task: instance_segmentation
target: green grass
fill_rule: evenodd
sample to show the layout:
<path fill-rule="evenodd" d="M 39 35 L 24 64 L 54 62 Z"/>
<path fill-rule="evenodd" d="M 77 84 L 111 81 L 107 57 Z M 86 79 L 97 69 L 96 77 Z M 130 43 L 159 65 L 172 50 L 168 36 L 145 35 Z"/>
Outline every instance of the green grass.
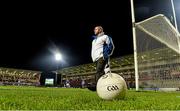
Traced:
<path fill-rule="evenodd" d="M 7 86 L 0 86 L 0 110 L 79 110 L 132 110 L 153 110 L 151 109 L 160 110 L 180 110 L 180 92 L 164 92 L 144 91 L 140 92 L 132 91 L 127 91 L 126 99 L 120 100 L 106 101 L 101 99 L 97 96 L 96 92 L 92 92 L 87 89 L 83 89 L 63 88 L 49 88 L 29 87 Z"/>

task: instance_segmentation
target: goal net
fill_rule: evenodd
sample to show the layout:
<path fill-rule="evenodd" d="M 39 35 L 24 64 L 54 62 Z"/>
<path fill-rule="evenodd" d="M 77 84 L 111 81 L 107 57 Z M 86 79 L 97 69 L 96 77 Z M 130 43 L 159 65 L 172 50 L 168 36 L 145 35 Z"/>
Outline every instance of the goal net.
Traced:
<path fill-rule="evenodd" d="M 162 14 L 159 14 L 154 16 L 137 23 L 135 23 L 136 37 L 137 57 L 138 70 L 139 80 L 139 87 L 142 88 L 180 88 L 180 35 L 178 31 L 176 30 L 167 17 Z"/>

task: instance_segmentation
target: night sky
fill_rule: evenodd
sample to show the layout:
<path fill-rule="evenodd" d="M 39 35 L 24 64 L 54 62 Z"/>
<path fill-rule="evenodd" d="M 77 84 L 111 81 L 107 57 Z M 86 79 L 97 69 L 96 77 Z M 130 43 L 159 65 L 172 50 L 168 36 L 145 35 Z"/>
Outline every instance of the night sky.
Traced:
<path fill-rule="evenodd" d="M 64 1 L 51 3 L 47 2 L 35 3 L 5 3 L 3 8 L 1 12 L 1 38 L 0 49 L 1 53 L 0 58 L 0 67 L 5 67 L 22 69 L 37 70 L 43 71 L 46 70 L 55 70 L 57 63 L 54 59 L 52 51 L 56 49 L 59 49 L 63 56 L 63 61 L 58 63 L 59 67 L 67 67 L 90 63 L 92 63 L 91 56 L 91 44 L 92 40 L 93 30 L 96 25 L 102 25 L 106 34 L 112 37 L 115 47 L 114 53 L 112 57 L 120 57 L 129 54 L 133 54 L 133 45 L 131 25 L 131 13 L 129 0 L 125 0 L 119 4 L 119 1 L 102 1 L 104 2 L 90 1 L 78 2 L 71 0 L 73 1 Z M 137 15 L 140 14 L 136 21 L 139 21 L 156 14 L 158 12 L 152 11 L 151 6 L 157 7 L 152 4 L 147 2 L 146 4 L 140 2 L 136 2 L 136 7 Z M 167 12 L 167 16 L 171 16 L 172 12 L 168 12 L 166 8 L 165 13 Z"/>

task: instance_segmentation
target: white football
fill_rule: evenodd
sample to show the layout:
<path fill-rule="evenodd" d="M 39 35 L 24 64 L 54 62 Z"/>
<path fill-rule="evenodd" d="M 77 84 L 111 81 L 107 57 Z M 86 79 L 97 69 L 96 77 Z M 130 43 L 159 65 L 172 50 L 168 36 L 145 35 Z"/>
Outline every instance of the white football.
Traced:
<path fill-rule="evenodd" d="M 100 77 L 97 83 L 97 93 L 99 97 L 105 100 L 111 100 L 117 98 L 123 99 L 124 98 L 126 93 L 127 87 L 125 80 L 119 75 L 115 73 L 108 73 Z"/>

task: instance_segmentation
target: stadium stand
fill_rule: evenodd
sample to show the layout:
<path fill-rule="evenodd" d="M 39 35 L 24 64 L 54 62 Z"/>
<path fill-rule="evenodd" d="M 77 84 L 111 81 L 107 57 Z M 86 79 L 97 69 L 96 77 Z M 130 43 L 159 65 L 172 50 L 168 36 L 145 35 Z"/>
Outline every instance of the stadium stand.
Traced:
<path fill-rule="evenodd" d="M 155 79 L 152 78 L 154 78 L 158 79 L 157 83 L 159 83 L 166 79 L 166 82 L 160 86 L 158 87 L 172 87 L 172 86 L 176 87 L 180 87 L 180 86 L 176 86 L 179 84 L 178 82 L 180 78 L 180 61 L 179 63 L 175 62 L 178 61 L 180 57 L 180 55 L 171 50 L 165 48 L 163 49 L 157 49 L 147 53 L 147 52 L 142 53 L 139 55 L 138 56 L 139 61 L 143 62 L 140 64 L 139 68 L 147 69 L 145 68 L 154 68 L 153 72 L 150 72 L 153 74 L 149 74 L 147 75 L 141 73 L 150 73 L 149 70 L 144 70 L 144 72 L 140 72 L 142 76 L 140 76 L 140 82 L 144 82 L 148 80 L 151 80 L 151 83 L 153 83 Z M 125 56 L 117 58 L 112 58 L 111 61 L 111 71 L 115 73 L 120 74 L 126 81 L 129 88 L 133 88 L 135 87 L 134 74 L 134 60 L 133 55 L 128 55 L 126 56 Z M 85 64 L 73 67 L 65 68 L 62 69 L 57 72 L 60 74 L 62 74 L 62 79 L 65 80 L 67 79 L 74 80 L 81 78 L 85 79 L 86 83 L 88 83 L 93 82 L 95 73 L 95 64 L 93 63 L 89 63 L 91 64 Z M 143 63 L 147 63 L 145 62 L 149 62 L 149 65 L 144 66 Z M 174 66 L 171 68 L 165 68 L 169 65 Z M 157 65 L 155 66 L 152 65 L 156 62 Z M 166 57 L 168 61 L 165 62 L 165 61 Z M 171 55 L 169 54 L 164 54 L 167 53 L 171 53 Z M 177 59 L 178 57 L 178 60 L 174 60 Z"/>
<path fill-rule="evenodd" d="M 24 70 L 18 69 L 8 68 L 4 68 L 0 67 L 0 84 L 3 85 L 30 85 L 35 86 L 39 85 L 39 81 L 41 72 L 39 71 Z"/>

